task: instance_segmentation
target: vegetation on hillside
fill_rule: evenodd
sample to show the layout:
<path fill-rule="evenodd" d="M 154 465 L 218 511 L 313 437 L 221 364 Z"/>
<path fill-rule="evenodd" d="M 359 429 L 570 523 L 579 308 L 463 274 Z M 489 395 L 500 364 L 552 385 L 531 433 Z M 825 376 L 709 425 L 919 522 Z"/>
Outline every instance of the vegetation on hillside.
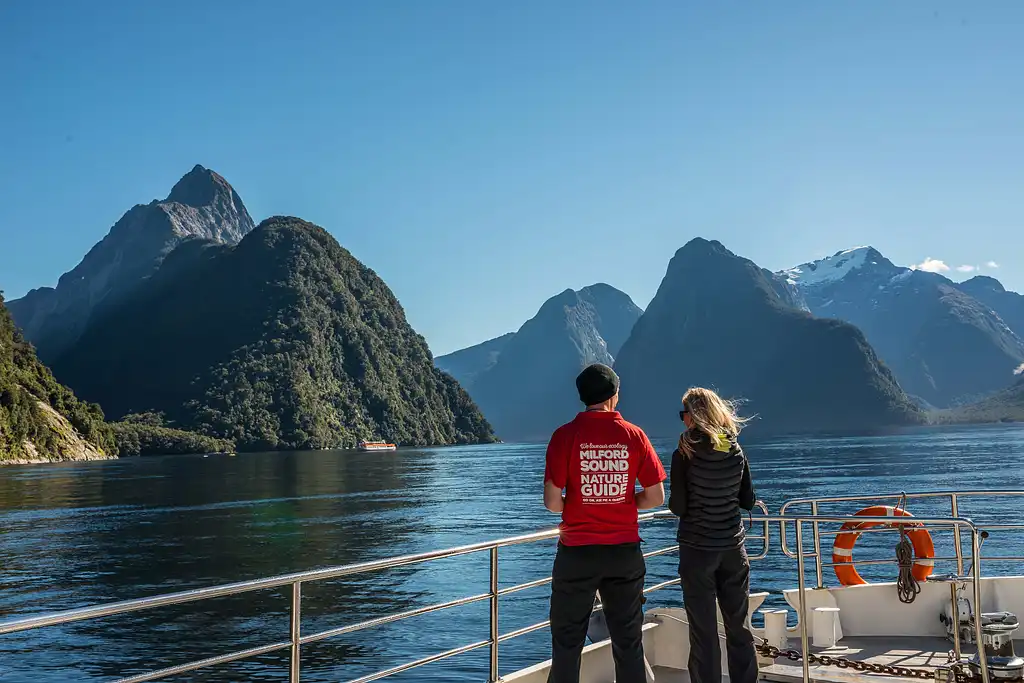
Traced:
<path fill-rule="evenodd" d="M 1013 386 L 992 396 L 980 401 L 948 410 L 938 411 L 932 414 L 932 422 L 939 424 L 972 423 L 1024 422 L 1024 377 Z"/>
<path fill-rule="evenodd" d="M 62 460 L 76 458 L 76 452 L 93 449 L 101 455 L 113 455 L 115 451 L 112 429 L 104 422 L 103 413 L 98 405 L 79 400 L 71 390 L 56 381 L 48 368 L 39 361 L 32 346 L 26 342 L 14 324 L 0 294 L 0 461 L 18 459 Z"/>
<path fill-rule="evenodd" d="M 131 412 L 162 411 L 174 425 L 232 441 L 242 450 L 325 448 L 354 444 L 357 440 L 382 438 L 408 445 L 493 442 L 492 430 L 464 390 L 448 375 L 435 368 L 425 340 L 410 327 L 401 306 L 384 282 L 340 245 L 324 229 L 296 218 L 276 217 L 263 222 L 236 247 L 201 250 L 192 245 L 171 253 L 160 270 L 173 270 L 175 277 L 155 276 L 122 305 L 108 311 L 87 330 L 77 346 L 54 363 L 57 376 L 117 417 Z"/>
<path fill-rule="evenodd" d="M 111 424 L 119 456 L 124 457 L 160 455 L 222 453 L 234 451 L 234 444 L 230 441 L 173 428 L 164 424 L 163 416 L 155 413 L 126 415 L 122 420 Z"/>

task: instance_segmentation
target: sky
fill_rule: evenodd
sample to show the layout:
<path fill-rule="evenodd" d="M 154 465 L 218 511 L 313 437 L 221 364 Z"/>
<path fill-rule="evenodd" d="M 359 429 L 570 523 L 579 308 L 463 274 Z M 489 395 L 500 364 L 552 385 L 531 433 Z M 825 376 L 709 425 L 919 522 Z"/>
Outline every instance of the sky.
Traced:
<path fill-rule="evenodd" d="M 696 235 L 718 241 L 773 271 L 857 245 L 872 244 L 895 263 L 921 266 L 960 279 L 979 272 L 996 276 L 1009 288 L 1024 292 L 1024 3 L 1014 0 L 981 3 L 873 0 L 762 2 L 520 0 L 514 3 L 434 0 L 267 1 L 89 2 L 0 3 L 0 288 L 11 299 L 34 287 L 56 284 L 132 205 L 165 197 L 176 180 L 198 163 L 227 177 L 255 219 L 292 214 L 321 225 L 388 282 L 413 324 L 438 355 L 517 329 L 553 294 L 603 281 L 627 292 L 642 307 L 654 296 L 673 252 Z"/>

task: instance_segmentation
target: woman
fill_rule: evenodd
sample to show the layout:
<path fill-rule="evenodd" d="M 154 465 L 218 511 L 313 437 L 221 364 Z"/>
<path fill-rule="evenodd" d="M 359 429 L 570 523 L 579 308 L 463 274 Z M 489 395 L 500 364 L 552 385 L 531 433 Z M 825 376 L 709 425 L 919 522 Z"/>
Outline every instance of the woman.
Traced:
<path fill-rule="evenodd" d="M 733 405 L 708 388 L 690 388 L 684 396 L 680 416 L 686 427 L 672 456 L 669 509 L 680 518 L 677 535 L 680 546 L 679 569 L 690 633 L 689 676 L 693 683 L 721 683 L 721 656 L 716 614 L 716 595 L 725 627 L 729 677 L 731 683 L 756 683 L 758 672 L 752 635 L 747 627 L 749 584 L 749 561 L 744 547 L 745 533 L 741 509 L 752 510 L 756 500 L 746 457 L 736 440 L 745 420 L 737 416 Z"/>

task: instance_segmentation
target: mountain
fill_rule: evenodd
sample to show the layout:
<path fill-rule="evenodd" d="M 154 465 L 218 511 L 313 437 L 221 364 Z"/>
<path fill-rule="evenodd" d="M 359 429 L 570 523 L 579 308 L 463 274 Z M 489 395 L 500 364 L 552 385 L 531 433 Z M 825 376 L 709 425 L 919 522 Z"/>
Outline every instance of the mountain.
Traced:
<path fill-rule="evenodd" d="M 93 247 L 75 268 L 61 277 L 56 287 L 35 289 L 22 298 L 8 303 L 12 316 L 45 361 L 50 362 L 79 338 L 99 306 L 115 304 L 158 268 L 165 256 L 184 240 L 198 238 L 234 245 L 253 229 L 254 224 L 237 193 L 221 175 L 197 165 L 175 185 L 166 199 L 133 207 L 118 220 L 103 239 Z"/>
<path fill-rule="evenodd" d="M 997 279 L 987 276 L 976 276 L 954 286 L 961 291 L 990 307 L 1010 328 L 1019 337 L 1024 338 L 1024 295 L 1006 290 Z"/>
<path fill-rule="evenodd" d="M 575 377 L 583 367 L 592 362 L 611 364 L 642 311 L 626 294 L 606 284 L 600 283 L 576 291 L 568 289 L 546 301 L 536 315 L 503 342 L 496 359 L 491 366 L 477 370 L 468 390 L 502 439 L 523 441 L 548 439 L 555 428 L 569 420 L 582 408 L 575 387 Z M 468 350 L 438 359 L 438 363 L 451 363 L 450 358 Z"/>
<path fill-rule="evenodd" d="M 839 282 L 852 272 L 878 271 L 883 274 L 897 274 L 910 269 L 899 268 L 871 246 L 863 246 L 838 252 L 833 255 L 786 270 L 779 273 L 788 283 L 799 288 L 807 288 Z"/>
<path fill-rule="evenodd" d="M 175 426 L 234 441 L 240 450 L 301 449 L 351 445 L 358 439 L 385 438 L 406 445 L 488 442 L 494 439 L 490 427 L 466 393 L 453 378 L 435 368 L 425 340 L 410 327 L 401 306 L 385 283 L 321 228 L 296 218 L 276 217 L 266 220 L 234 246 L 191 240 L 174 250 L 157 272 L 117 306 L 106 309 L 55 365 L 55 373 L 82 395 L 101 403 L 110 414 L 160 412 Z"/>
<path fill-rule="evenodd" d="M 111 424 L 119 457 L 163 455 L 226 453 L 234 451 L 236 447 L 232 441 L 226 440 L 168 427 L 162 415 L 150 413 L 129 415 L 120 421 Z"/>
<path fill-rule="evenodd" d="M 51 373 L 38 359 L 31 345 L 26 342 L 14 324 L 0 295 L 0 463 L 42 461 L 100 459 L 115 456 L 114 438 L 110 427 L 105 423 L 99 406 L 81 401 L 67 388 L 56 381 Z"/>
<path fill-rule="evenodd" d="M 1020 377 L 1014 385 L 994 395 L 975 403 L 940 412 L 935 416 L 934 421 L 938 423 L 977 423 L 1000 422 L 1024 422 L 1024 377 Z"/>
<path fill-rule="evenodd" d="M 797 308 L 780 293 L 771 273 L 726 249 L 721 243 L 697 238 L 680 248 L 671 260 L 660 287 L 616 359 L 615 368 L 622 380 L 621 410 L 656 437 L 678 433 L 682 427 L 678 414 L 682 395 L 689 386 L 713 387 L 725 396 L 745 401 L 741 413 L 758 416 L 749 429 L 762 433 L 866 430 L 921 422 L 923 417 L 856 327 L 840 321 L 817 318 Z"/>
<path fill-rule="evenodd" d="M 516 335 L 513 331 L 503 335 L 457 351 L 435 358 L 435 366 L 451 375 L 466 389 L 470 390 L 477 377 L 491 368 L 497 361 L 502 351 L 509 341 Z"/>
<path fill-rule="evenodd" d="M 976 400 L 1008 386 L 1013 380 L 1012 370 L 1024 360 L 1024 342 L 975 291 L 999 300 L 1008 312 L 1014 309 L 1013 295 L 1004 292 L 1005 297 L 983 283 L 961 286 L 938 274 L 896 266 L 873 247 L 859 247 L 778 273 L 777 278 L 797 288 L 813 315 L 848 321 L 861 329 L 882 360 L 892 369 L 904 389 L 928 404 L 942 408 Z"/>

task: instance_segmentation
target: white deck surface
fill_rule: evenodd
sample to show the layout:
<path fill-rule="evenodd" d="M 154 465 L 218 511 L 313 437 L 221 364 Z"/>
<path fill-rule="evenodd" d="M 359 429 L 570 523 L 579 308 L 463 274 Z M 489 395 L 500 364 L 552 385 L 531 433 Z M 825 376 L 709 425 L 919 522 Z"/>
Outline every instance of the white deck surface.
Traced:
<path fill-rule="evenodd" d="M 845 638 L 832 649 L 811 648 L 816 654 L 902 667 L 933 669 L 947 663 L 952 646 L 951 641 L 938 637 L 849 637 Z M 866 672 L 860 672 L 829 666 L 812 665 L 809 670 L 812 680 L 827 683 L 860 683 L 898 680 L 902 681 L 917 680 Z M 802 680 L 802 665 L 800 661 L 794 662 L 779 658 L 774 665 L 761 668 L 761 677 L 766 680 L 787 683 Z M 962 647 L 962 655 L 967 658 L 976 651 L 972 644 Z M 1023 643 L 1016 641 L 1014 646 L 1016 652 L 1021 652 Z M 799 643 L 791 643 L 790 648 L 799 649 Z"/>

